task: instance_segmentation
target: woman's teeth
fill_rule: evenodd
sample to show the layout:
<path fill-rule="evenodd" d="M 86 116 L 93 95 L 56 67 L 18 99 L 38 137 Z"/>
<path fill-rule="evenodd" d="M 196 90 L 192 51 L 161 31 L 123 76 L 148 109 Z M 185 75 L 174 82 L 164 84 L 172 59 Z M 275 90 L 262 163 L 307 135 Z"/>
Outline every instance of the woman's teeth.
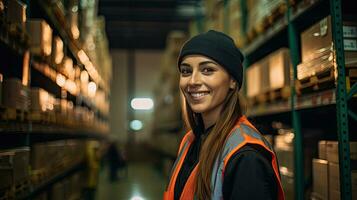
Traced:
<path fill-rule="evenodd" d="M 208 94 L 208 92 L 201 92 L 197 93 L 190 93 L 190 95 L 194 98 L 199 98 L 204 96 Z"/>

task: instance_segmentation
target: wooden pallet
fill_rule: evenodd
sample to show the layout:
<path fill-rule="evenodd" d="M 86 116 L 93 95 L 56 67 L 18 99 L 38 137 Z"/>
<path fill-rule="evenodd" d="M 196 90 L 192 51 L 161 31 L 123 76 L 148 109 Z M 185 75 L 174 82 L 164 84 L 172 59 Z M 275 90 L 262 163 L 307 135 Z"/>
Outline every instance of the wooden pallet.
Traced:
<path fill-rule="evenodd" d="M 32 122 L 43 123 L 56 123 L 56 114 L 54 112 L 50 112 L 34 111 L 30 111 L 28 115 L 28 120 Z"/>
<path fill-rule="evenodd" d="M 329 69 L 321 72 L 319 72 L 314 75 L 300 80 L 296 80 L 296 84 L 297 94 L 299 95 L 301 94 L 313 92 L 325 89 L 332 88 L 335 86 L 335 70 L 332 68 Z"/>
<path fill-rule="evenodd" d="M 318 73 L 314 75 L 304 79 L 296 81 L 296 87 L 297 93 L 298 95 L 326 89 L 335 87 L 336 85 L 335 70 L 332 68 L 329 69 L 323 72 Z M 347 91 L 348 91 L 356 81 L 357 77 L 357 67 L 348 67 L 350 68 L 346 68 L 346 83 Z"/>
<path fill-rule="evenodd" d="M 15 197 L 20 197 L 30 192 L 31 183 L 29 179 L 24 179 L 26 180 L 23 180 L 14 185 L 13 189 L 14 191 Z"/>
<path fill-rule="evenodd" d="M 282 88 L 276 89 L 269 92 L 268 91 L 269 95 L 269 100 L 271 101 L 275 101 L 281 99 L 288 99 L 290 96 L 291 90 L 290 86 L 285 86 Z"/>
<path fill-rule="evenodd" d="M 257 34 L 263 34 L 267 29 L 275 24 L 279 19 L 283 17 L 287 9 L 287 5 L 284 3 L 283 3 L 273 10 L 272 11 L 269 16 L 264 17 L 262 21 L 254 26 L 254 28 Z"/>
<path fill-rule="evenodd" d="M 31 173 L 30 178 L 31 176 L 31 182 L 33 185 L 37 185 L 43 182 L 48 179 L 48 174 L 50 174 L 46 171 L 48 170 L 43 169 L 40 169 L 36 170 L 32 170 Z"/>
<path fill-rule="evenodd" d="M 0 200 L 12 200 L 22 196 L 30 192 L 30 190 L 31 184 L 29 179 L 25 179 L 21 181 L 20 181 L 13 185 L 0 191 Z"/>
<path fill-rule="evenodd" d="M 18 121 L 22 122 L 26 120 L 28 115 L 28 111 L 23 110 L 19 109 L 11 108 L 7 107 L 5 107 L 0 108 L 0 118 L 1 120 L 10 121 Z"/>

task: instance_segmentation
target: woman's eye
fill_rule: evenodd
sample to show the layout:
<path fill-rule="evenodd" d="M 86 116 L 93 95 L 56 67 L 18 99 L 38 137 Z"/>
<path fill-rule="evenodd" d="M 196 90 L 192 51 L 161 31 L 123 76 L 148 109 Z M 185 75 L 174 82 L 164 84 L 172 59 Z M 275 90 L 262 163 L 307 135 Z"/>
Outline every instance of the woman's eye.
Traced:
<path fill-rule="evenodd" d="M 183 75 L 187 75 L 191 73 L 191 70 L 190 70 L 186 68 L 181 68 L 180 73 Z"/>
<path fill-rule="evenodd" d="M 210 68 L 205 68 L 201 71 L 205 74 L 210 74 L 214 72 L 214 69 Z"/>

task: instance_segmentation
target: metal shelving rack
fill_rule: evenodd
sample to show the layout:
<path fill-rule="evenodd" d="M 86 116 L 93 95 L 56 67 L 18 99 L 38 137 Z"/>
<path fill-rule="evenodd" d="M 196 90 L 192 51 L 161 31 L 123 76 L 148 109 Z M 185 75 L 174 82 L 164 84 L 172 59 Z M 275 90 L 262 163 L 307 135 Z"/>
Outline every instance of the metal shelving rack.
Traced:
<path fill-rule="evenodd" d="M 60 125 L 36 123 L 26 120 L 22 121 L 12 120 L 0 120 L 0 151 L 5 151 L 21 147 L 30 147 L 35 144 L 40 143 L 44 143 L 53 141 L 68 140 L 96 140 L 104 143 L 109 140 L 110 137 L 106 134 L 99 133 L 95 130 L 88 130 L 61 127 Z M 44 191 L 47 190 L 54 184 L 73 174 L 78 171 L 86 169 L 87 165 L 86 161 L 83 160 L 72 166 L 68 166 L 57 174 L 51 177 L 47 181 L 43 182 L 39 185 L 36 185 L 27 192 L 21 196 L 16 196 L 16 199 L 30 199 Z M 17 60 L 21 60 L 29 50 L 29 47 L 27 43 L 23 44 L 13 38 L 8 38 L 8 30 L 2 29 L 0 32 L 0 47 L 9 51 L 14 55 L 8 59 Z M 58 24 L 51 13 L 46 13 L 51 16 L 49 17 L 56 26 L 55 27 L 64 41 L 66 46 L 77 60 L 79 62 L 81 61 L 76 54 L 79 50 L 78 44 L 71 40 L 66 32 Z M 30 59 L 29 67 L 29 71 L 33 70 L 42 75 L 43 82 L 46 83 L 55 84 L 55 80 L 50 76 L 45 74 L 44 69 L 40 67 L 35 67 L 39 65 L 34 59 Z M 9 77 L 14 77 L 21 78 L 22 74 L 22 65 L 20 61 L 19 63 L 16 63 L 16 70 L 8 72 Z M 101 89 L 108 93 L 109 91 L 109 87 L 99 76 L 98 84 Z M 27 16 L 31 16 L 30 10 L 33 2 L 26 0 L 23 1 L 27 6 Z M 79 95 L 73 98 L 79 98 L 83 101 L 89 101 L 86 97 Z M 93 108 L 90 102 L 83 102 L 87 106 Z M 103 116 L 100 112 L 98 115 L 102 118 L 107 120 L 107 116 Z M 56 73 L 60 73 L 52 69 Z M 29 81 L 27 85 L 31 85 Z M 46 5 L 40 4 L 44 7 Z M 41 3 L 43 1 L 37 1 Z"/>
<path fill-rule="evenodd" d="M 243 50 L 246 57 L 244 67 L 245 67 L 267 54 L 284 45 L 290 47 L 290 54 L 293 66 L 293 78 L 291 81 L 291 96 L 289 100 L 284 102 L 278 102 L 270 106 L 256 108 L 251 114 L 252 117 L 259 116 L 265 117 L 274 114 L 279 113 L 288 114 L 290 111 L 291 119 L 291 123 L 295 133 L 294 144 L 294 154 L 295 166 L 294 171 L 295 199 L 299 200 L 304 199 L 305 184 L 304 175 L 304 167 L 303 136 L 301 130 L 303 126 L 300 116 L 302 110 L 307 108 L 312 109 L 323 106 L 336 106 L 337 124 L 337 136 L 339 144 L 340 172 L 340 183 L 341 199 L 352 199 L 351 188 L 351 174 L 349 142 L 349 134 L 348 117 L 356 121 L 357 119 L 357 114 L 348 108 L 348 101 L 351 101 L 353 95 L 357 93 L 357 84 L 353 85 L 348 93 L 346 91 L 346 82 L 342 24 L 342 0 L 317 0 L 310 7 L 293 11 L 289 0 L 286 0 L 288 8 L 284 18 L 281 19 L 270 28 L 266 30 L 266 34 L 259 36 L 246 47 Z M 335 47 L 336 61 L 338 73 L 336 88 L 309 95 L 297 96 L 295 89 L 295 82 L 297 75 L 297 66 L 300 62 L 299 36 L 300 32 L 308 26 L 305 21 L 307 20 L 310 25 L 318 19 L 327 16 L 329 13 L 332 18 L 333 42 Z M 229 13 L 225 12 L 224 23 L 224 30 L 228 33 L 228 19 Z M 238 2 L 241 4 L 242 13 L 246 12 L 246 4 L 242 0 Z M 224 0 L 225 11 L 227 11 L 228 4 L 228 0 Z M 199 23 L 202 24 L 202 18 L 199 18 Z M 311 18 L 312 13 L 317 16 Z M 202 27 L 199 31 L 203 31 Z"/>

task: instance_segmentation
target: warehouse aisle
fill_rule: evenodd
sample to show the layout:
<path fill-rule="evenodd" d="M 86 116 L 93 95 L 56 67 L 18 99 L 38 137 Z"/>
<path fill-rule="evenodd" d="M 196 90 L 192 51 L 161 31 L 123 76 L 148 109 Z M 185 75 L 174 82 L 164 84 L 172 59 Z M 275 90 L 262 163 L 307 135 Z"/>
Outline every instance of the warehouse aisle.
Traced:
<path fill-rule="evenodd" d="M 121 170 L 119 173 L 122 178 L 117 181 L 113 183 L 109 183 L 108 172 L 108 168 L 106 165 L 100 172 L 99 183 L 97 192 L 96 196 L 96 200 L 108 200 L 112 199 L 121 200 L 153 200 L 162 199 L 162 194 L 164 190 L 166 183 L 166 179 L 155 167 L 152 163 L 148 162 L 133 162 L 128 165 L 128 177 L 122 177 L 124 173 L 123 174 Z"/>

